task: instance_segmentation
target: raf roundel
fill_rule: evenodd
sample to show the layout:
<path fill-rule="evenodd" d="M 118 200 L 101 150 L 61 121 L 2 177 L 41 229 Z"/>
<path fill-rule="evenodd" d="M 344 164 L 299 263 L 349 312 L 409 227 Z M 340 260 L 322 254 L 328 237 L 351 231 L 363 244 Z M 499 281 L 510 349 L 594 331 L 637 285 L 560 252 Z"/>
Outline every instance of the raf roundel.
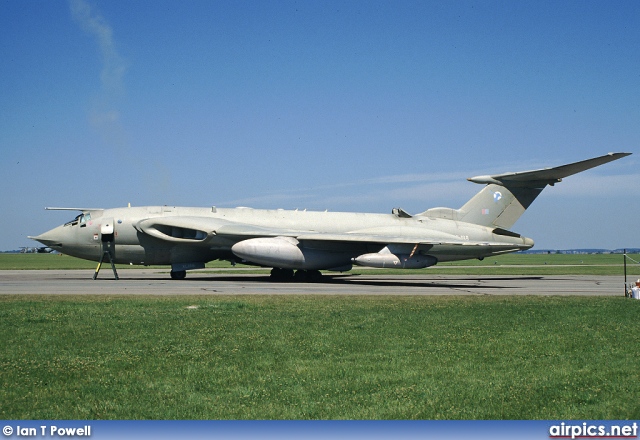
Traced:
<path fill-rule="evenodd" d="M 493 194 L 494 202 L 497 202 L 501 200 L 502 196 L 501 192 L 497 191 Z"/>

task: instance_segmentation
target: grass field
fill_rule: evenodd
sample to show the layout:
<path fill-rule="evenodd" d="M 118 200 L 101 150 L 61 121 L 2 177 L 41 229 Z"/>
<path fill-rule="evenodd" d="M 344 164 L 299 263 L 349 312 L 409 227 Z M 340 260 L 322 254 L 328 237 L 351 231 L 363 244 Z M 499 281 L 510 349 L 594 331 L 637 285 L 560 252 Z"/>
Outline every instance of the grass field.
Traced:
<path fill-rule="evenodd" d="M 640 419 L 640 360 L 639 301 L 607 297 L 415 297 L 234 296 L 230 297 L 40 296 L 0 295 L 0 418 L 11 419 Z M 513 254 L 484 260 L 447 263 L 419 271 L 386 271 L 355 269 L 369 273 L 530 274 L 622 274 L 622 255 L 539 255 Z M 45 254 L 0 254 L 0 269 L 94 269 L 96 263 L 65 256 Z M 206 267 L 234 270 L 227 262 L 211 262 Z M 640 275 L 639 267 L 630 263 L 628 273 Z"/>
<path fill-rule="evenodd" d="M 463 274 L 474 275 L 583 275 L 587 274 L 600 275 L 623 275 L 623 256 L 619 254 L 595 254 L 583 255 L 561 254 L 508 254 L 481 260 L 467 260 L 458 262 L 442 263 L 430 268 L 413 270 L 354 268 L 352 273 L 385 274 L 444 274 L 459 275 Z M 34 270 L 57 269 L 95 269 L 98 263 L 58 254 L 0 254 L 0 270 L 12 270 L 29 269 Z M 237 270 L 225 261 L 214 261 L 206 264 L 206 268 L 232 273 Z M 627 270 L 629 275 L 640 276 L 640 266 L 628 259 Z M 117 265 L 118 268 L 143 268 L 144 266 Z M 255 268 L 255 272 L 268 273 L 268 269 Z M 636 261 L 640 261 L 640 255 L 628 255 Z M 249 266 L 237 265 L 244 270 Z M 168 270 L 169 266 L 159 266 Z"/>
<path fill-rule="evenodd" d="M 242 297 L 165 297 L 161 298 L 94 296 L 71 297 L 2 295 L 0 299 L 0 418 L 10 419 L 640 419 L 640 360 L 639 302 L 622 298 L 548 297 Z"/>

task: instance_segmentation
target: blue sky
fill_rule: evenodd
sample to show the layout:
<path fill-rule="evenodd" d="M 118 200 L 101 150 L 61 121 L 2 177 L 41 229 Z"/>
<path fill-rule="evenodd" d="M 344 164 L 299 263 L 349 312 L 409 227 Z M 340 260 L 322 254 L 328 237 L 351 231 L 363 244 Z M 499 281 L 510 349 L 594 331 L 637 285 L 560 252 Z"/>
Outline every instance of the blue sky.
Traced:
<path fill-rule="evenodd" d="M 414 213 L 436 206 L 459 207 L 482 187 L 465 181 L 470 176 L 560 165 L 616 151 L 637 152 L 640 141 L 640 1 L 276 1 L 33 1 L 1 0 L 0 5 L 0 173 L 4 179 L 0 195 L 0 251 L 36 244 L 25 237 L 41 233 L 71 218 L 73 213 L 43 211 L 44 206 L 111 207 L 131 205 L 232 206 L 374 212 L 388 212 L 397 206 Z M 512 229 L 535 240 L 537 248 L 640 247 L 639 156 L 635 155 L 573 177 L 544 192 Z"/>

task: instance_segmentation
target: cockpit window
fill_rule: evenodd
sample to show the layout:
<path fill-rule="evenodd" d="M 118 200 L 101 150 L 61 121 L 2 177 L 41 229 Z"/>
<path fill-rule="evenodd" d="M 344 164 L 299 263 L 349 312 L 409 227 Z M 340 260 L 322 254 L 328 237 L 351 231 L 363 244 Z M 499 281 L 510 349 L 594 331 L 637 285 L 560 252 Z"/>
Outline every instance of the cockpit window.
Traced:
<path fill-rule="evenodd" d="M 72 220 L 64 224 L 66 225 L 63 226 L 73 226 L 78 224 L 80 217 L 82 217 L 82 214 L 81 214 L 77 216 Z"/>
<path fill-rule="evenodd" d="M 86 223 L 91 220 L 91 215 L 90 213 L 84 214 L 84 213 L 77 216 L 72 220 L 64 224 L 66 225 L 63 226 L 74 226 L 78 224 L 82 227 L 86 226 Z"/>
<path fill-rule="evenodd" d="M 89 222 L 91 219 L 91 215 L 92 214 L 89 213 L 79 216 L 79 222 L 81 227 L 85 227 L 88 221 Z"/>

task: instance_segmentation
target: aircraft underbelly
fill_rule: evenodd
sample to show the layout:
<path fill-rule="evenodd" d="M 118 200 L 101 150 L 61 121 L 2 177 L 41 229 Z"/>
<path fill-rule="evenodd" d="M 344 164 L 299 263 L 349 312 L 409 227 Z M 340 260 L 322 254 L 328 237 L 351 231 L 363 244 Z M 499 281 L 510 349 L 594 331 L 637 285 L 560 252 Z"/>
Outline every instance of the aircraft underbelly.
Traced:
<path fill-rule="evenodd" d="M 62 253 L 78 258 L 94 261 L 99 261 L 101 254 L 101 250 L 100 246 L 96 244 L 96 245 L 77 246 L 69 247 L 62 247 L 58 250 Z"/>

